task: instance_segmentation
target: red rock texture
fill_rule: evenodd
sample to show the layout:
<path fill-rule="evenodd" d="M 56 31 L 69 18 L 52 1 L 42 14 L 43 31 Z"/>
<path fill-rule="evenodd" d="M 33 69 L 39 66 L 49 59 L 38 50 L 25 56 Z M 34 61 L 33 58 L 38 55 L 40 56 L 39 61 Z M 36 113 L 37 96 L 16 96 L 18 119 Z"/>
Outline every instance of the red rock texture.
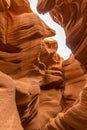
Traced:
<path fill-rule="evenodd" d="M 87 1 L 85 0 L 69 0 L 71 1 L 67 0 L 63 0 L 65 1 L 60 0 L 56 0 L 55 4 L 56 5 L 52 7 L 54 8 L 50 10 L 46 4 L 47 1 L 47 4 L 48 2 L 50 6 L 51 3 L 55 3 L 53 2 L 55 1 L 51 2 L 48 0 L 45 2 L 43 2 L 46 0 L 38 0 L 38 3 L 37 8 L 40 13 L 46 13 L 49 10 L 51 16 L 54 21 L 59 24 L 63 27 L 66 35 L 66 44 L 72 51 L 77 59 L 86 67 L 87 61 L 85 60 L 86 58 L 86 53 L 87 47 L 86 42 L 87 44 L 87 21 L 86 23 L 87 19 Z M 43 11 L 41 10 L 42 8 L 43 10 Z M 45 5 L 43 4 L 45 3 Z M 47 11 L 45 11 L 46 9 Z"/>
<path fill-rule="evenodd" d="M 50 119 L 51 118 L 56 117 L 54 116 L 62 110 L 62 108 L 60 102 L 61 102 L 63 90 L 64 88 L 64 75 L 62 66 L 63 58 L 59 56 L 56 52 L 57 48 L 57 41 L 53 39 L 49 38 L 46 38 L 44 39 L 45 49 L 43 45 L 43 47 L 40 54 L 41 54 L 40 57 L 40 62 L 38 63 L 42 63 L 43 63 L 43 64 L 45 68 L 45 72 L 43 76 L 43 80 L 40 83 L 41 92 L 40 95 L 40 102 L 39 106 L 40 118 L 41 129 L 44 129 L 44 127 Z M 39 68 L 40 67 L 42 66 L 39 64 Z"/>
<path fill-rule="evenodd" d="M 3 130 L 7 129 L 11 130 L 9 129 L 18 130 L 23 130 L 23 128 L 22 128 L 19 116 L 16 105 L 15 98 L 15 84 L 11 77 L 7 76 L 7 75 L 2 73 L 1 71 L 0 73 L 0 105 L 1 103 L 0 110 L 0 129 Z"/>
<path fill-rule="evenodd" d="M 78 102 L 79 98 L 79 95 L 83 88 L 86 83 L 86 81 L 85 77 L 84 72 L 79 61 L 74 58 L 74 55 L 70 55 L 69 59 L 65 60 L 63 63 L 63 69 L 65 77 L 65 88 L 63 96 L 64 100 L 65 103 L 64 108 L 66 108 L 70 107 Z"/>
<path fill-rule="evenodd" d="M 49 27 L 33 12 L 29 6 L 29 5 L 28 1 L 24 0 L 14 0 L 10 1 L 6 0 L 7 1 L 1 1 L 0 20 L 0 72 L 1 70 L 0 77 L 0 84 L 1 82 L 0 89 L 0 103 L 2 104 L 0 110 L 0 118 L 1 116 L 0 125 L 0 129 L 3 130 L 22 130 L 22 129 L 26 130 L 30 129 L 31 130 L 39 130 L 41 126 L 40 127 L 40 122 L 43 115 L 42 113 L 43 107 L 47 108 L 43 99 L 46 90 L 47 94 L 46 95 L 46 101 L 48 96 L 51 101 L 53 102 L 49 105 L 48 103 L 48 107 L 52 106 L 51 111 L 53 110 L 52 114 L 49 117 L 43 118 L 44 122 L 45 121 L 50 119 L 51 116 L 52 118 L 56 112 L 57 114 L 57 105 L 59 108 L 62 93 L 61 88 L 64 87 L 64 76 L 62 70 L 62 64 L 63 58 L 62 58 L 56 53 L 57 47 L 57 43 L 55 40 L 49 39 L 44 39 L 48 37 L 55 35 L 55 31 L 53 30 Z M 53 99 L 53 97 L 56 93 L 56 99 Z M 43 113 L 46 114 L 50 113 L 49 112 L 48 111 L 44 112 Z M 39 104 L 39 95 L 41 95 L 40 102 Z M 51 90 L 49 89 L 53 89 L 53 93 Z M 40 93 L 40 89 L 41 87 L 41 91 Z M 59 99 L 58 101 L 56 100 Z M 42 103 L 43 105 L 40 104 Z M 39 113 L 40 110 L 40 115 Z"/>
<path fill-rule="evenodd" d="M 44 5 L 44 0 L 41 1 L 41 0 L 38 0 L 38 2 L 40 1 L 40 5 L 38 4 L 37 8 L 39 12 L 45 14 L 48 10 L 52 18 L 55 22 L 59 24 L 64 28 L 66 36 L 66 42 L 67 46 L 71 49 L 76 59 L 80 61 L 80 62 L 84 67 L 85 72 L 87 72 L 87 51 L 87 21 L 87 1 L 85 0 L 63 0 L 56 0 L 55 5 L 51 9 L 46 6 L 46 2 L 45 4 L 45 8 L 43 5 Z M 82 130 L 82 129 L 86 130 L 87 128 L 87 108 L 87 85 L 86 85 L 81 92 L 80 97 L 79 103 L 73 106 L 64 113 L 63 114 L 59 114 L 56 118 L 52 119 L 50 119 L 49 123 L 46 125 L 45 130 L 68 130 L 75 129 Z M 50 4 L 49 5 L 51 4 L 49 0 L 45 1 Z M 66 74 L 65 72 L 65 76 L 66 78 Z M 71 76 L 73 76 L 72 73 Z M 43 10 L 40 9 L 42 8 Z M 76 77 L 76 74 L 75 75 Z"/>
<path fill-rule="evenodd" d="M 42 19 L 31 10 L 29 2 L 26 0 L 2 0 L 0 3 L 0 105 L 1 103 L 0 112 L 0 130 L 43 130 L 45 127 L 45 130 L 57 130 L 59 129 L 64 130 L 79 129 L 77 130 L 87 129 L 87 96 L 87 86 L 83 88 L 84 84 L 85 84 L 84 73 L 86 73 L 86 48 L 86 14 L 86 1 L 68 0 L 63 1 L 55 0 L 38 0 L 39 2 L 37 6 L 39 12 L 45 13 L 50 10 L 50 13 L 53 19 L 65 29 L 67 40 L 67 44 L 70 48 L 76 57 L 83 65 L 80 66 L 80 63 L 72 55 L 68 60 L 64 61 L 62 57 L 56 53 L 58 46 L 57 41 L 48 37 L 55 35 L 55 31 L 45 24 Z M 65 108 L 66 106 L 71 108 L 67 110 L 64 114 L 61 114 L 63 107 Z M 79 93 L 83 89 L 78 104 L 74 102 L 78 99 Z M 85 65 L 84 66 L 84 72 L 82 71 L 81 66 Z M 74 104 L 72 103 L 76 104 L 72 107 L 70 107 Z M 65 91 L 63 90 L 65 86 Z"/>

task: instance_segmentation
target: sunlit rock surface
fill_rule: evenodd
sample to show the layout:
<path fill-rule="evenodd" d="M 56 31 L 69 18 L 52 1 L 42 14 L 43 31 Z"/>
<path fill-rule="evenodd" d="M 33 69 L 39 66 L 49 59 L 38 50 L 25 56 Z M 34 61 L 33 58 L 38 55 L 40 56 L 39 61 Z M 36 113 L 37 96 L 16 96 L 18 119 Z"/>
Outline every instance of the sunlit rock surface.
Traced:
<path fill-rule="evenodd" d="M 45 123 L 59 111 L 61 110 L 60 102 L 62 97 L 62 90 L 64 87 L 64 75 L 62 71 L 62 64 L 63 58 L 61 57 L 56 53 L 57 49 L 57 41 L 46 37 L 50 37 L 54 35 L 55 35 L 55 31 L 53 30 L 49 27 L 30 9 L 28 1 L 22 0 L 11 0 L 13 1 L 7 0 L 5 0 L 0 3 L 1 10 L 0 11 L 0 72 L 1 70 L 0 77 L 0 103 L 2 104 L 0 108 L 0 129 L 3 130 L 22 130 L 22 129 L 26 130 L 30 129 L 31 130 L 39 130 L 44 124 Z M 53 99 L 53 98 L 55 94 L 56 98 Z M 48 100 L 48 104 L 47 102 L 46 104 L 46 100 Z M 49 109 L 50 111 L 51 114 L 49 114 Z M 49 102 L 50 101 L 51 101 L 50 105 Z M 48 99 L 49 96 L 49 100 Z"/>
<path fill-rule="evenodd" d="M 87 52 L 87 15 L 87 1 L 85 0 L 67 0 L 61 1 L 63 0 L 57 0 L 52 2 L 48 0 L 38 0 L 38 2 L 37 6 L 38 12 L 43 14 L 49 12 L 53 20 L 64 28 L 66 36 L 66 44 L 71 50 L 77 60 L 79 60 L 83 67 L 81 68 L 84 68 L 85 76 L 86 78 L 87 68 L 87 62 L 86 58 Z M 80 130 L 84 129 L 85 130 L 87 129 L 87 108 L 87 84 L 85 86 L 79 86 L 84 88 L 81 90 L 79 97 L 79 102 L 73 106 L 64 113 L 60 114 L 53 119 L 50 119 L 49 123 L 46 125 L 45 130 L 57 130 L 61 129 L 66 130 L 76 129 Z M 51 3 L 53 4 L 53 8 L 48 6 L 46 6 L 51 4 Z M 69 77 L 66 78 L 66 74 L 65 72 L 65 77 L 66 79 L 69 78 Z M 70 78 L 72 76 L 73 76 L 71 72 Z M 74 64 L 74 63 L 70 66 L 72 67 Z M 66 80 L 66 84 L 68 84 L 67 80 Z M 75 76 L 77 75 L 79 74 L 75 74 Z M 75 80 L 77 80 L 76 78 Z M 82 88 L 78 88 L 80 89 Z M 73 73 L 74 75 L 74 72 Z"/>
<path fill-rule="evenodd" d="M 87 4 L 86 0 L 80 1 L 82 0 L 77 1 L 71 0 L 72 1 L 64 0 L 66 1 L 52 0 L 38 0 L 39 2 L 37 6 L 39 12 L 45 13 L 49 10 L 53 19 L 65 29 L 67 45 L 71 49 L 75 56 L 81 63 L 81 64 L 71 55 L 69 59 L 65 61 L 61 56 L 56 53 L 58 47 L 56 39 L 48 38 L 55 35 L 55 31 L 48 26 L 31 10 L 29 2 L 26 0 L 4 0 L 0 2 L 0 105 L 0 130 L 44 130 L 56 130 L 60 129 L 69 130 L 74 129 L 83 130 L 87 130 L 87 86 L 84 87 L 85 83 L 87 62 L 86 59 L 86 35 L 87 33 L 86 28 L 87 24 L 86 23 L 86 10 Z M 68 111 L 62 111 L 68 108 Z M 85 78 L 83 77 L 85 72 Z M 69 110 L 68 107 L 72 107 Z"/>
<path fill-rule="evenodd" d="M 44 14 L 44 12 L 45 14 L 48 10 L 53 20 L 64 28 L 66 36 L 66 44 L 72 51 L 75 55 L 75 56 L 80 62 L 84 64 L 85 67 L 87 67 L 87 60 L 84 59 L 86 59 L 87 51 L 86 52 L 87 48 L 87 21 L 86 23 L 87 19 L 87 1 L 85 0 L 63 0 L 65 1 L 59 0 L 54 1 L 42 0 L 38 0 L 38 3 L 37 8 L 39 12 Z M 52 5 L 52 3 L 56 5 L 54 7 L 53 5 L 53 10 L 51 6 L 51 10 L 47 5 Z"/>
<path fill-rule="evenodd" d="M 40 102 L 39 106 L 40 118 L 41 129 L 44 129 L 44 127 L 50 119 L 51 118 L 55 117 L 57 114 L 58 113 L 62 110 L 61 104 L 62 94 L 64 90 L 64 75 L 62 66 L 63 60 L 63 58 L 59 55 L 56 53 L 57 49 L 57 41 L 51 38 L 45 38 L 43 42 L 44 43 L 42 49 L 40 57 L 40 61 L 38 65 L 40 68 L 41 66 L 40 64 L 44 65 L 45 71 L 45 75 L 44 73 L 43 78 L 41 82 L 40 83 L 41 92 L 40 97 Z"/>

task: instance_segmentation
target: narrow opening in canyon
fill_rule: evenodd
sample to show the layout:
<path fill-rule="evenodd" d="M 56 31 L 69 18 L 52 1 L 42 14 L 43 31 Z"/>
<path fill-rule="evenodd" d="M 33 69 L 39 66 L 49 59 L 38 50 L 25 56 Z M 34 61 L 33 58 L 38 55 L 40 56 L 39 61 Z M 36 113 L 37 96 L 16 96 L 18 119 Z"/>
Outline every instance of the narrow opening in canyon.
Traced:
<path fill-rule="evenodd" d="M 52 38 L 55 38 L 57 40 L 58 44 L 58 48 L 57 53 L 59 53 L 65 60 L 68 59 L 71 53 L 71 51 L 66 45 L 66 38 L 64 30 L 61 26 L 55 23 L 51 18 L 49 14 L 50 13 L 44 14 L 46 15 L 41 15 L 37 12 L 36 8 L 37 2 L 39 0 L 31 0 L 33 1 L 29 0 L 30 4 L 31 7 L 34 12 L 37 13 L 46 24 L 56 31 L 56 35 Z"/>

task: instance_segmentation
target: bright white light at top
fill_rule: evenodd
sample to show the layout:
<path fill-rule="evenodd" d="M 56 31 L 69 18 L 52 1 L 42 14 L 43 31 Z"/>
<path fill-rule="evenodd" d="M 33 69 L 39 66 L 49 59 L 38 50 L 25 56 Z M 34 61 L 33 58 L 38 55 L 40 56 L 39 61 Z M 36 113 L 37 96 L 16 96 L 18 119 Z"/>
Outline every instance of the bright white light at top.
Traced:
<path fill-rule="evenodd" d="M 66 39 L 66 38 L 63 28 L 54 22 L 51 18 L 49 14 L 50 13 L 48 13 L 44 15 L 42 15 L 38 14 L 37 10 L 36 9 L 37 0 L 29 0 L 32 10 L 36 13 L 42 18 L 40 19 L 43 19 L 46 24 L 56 31 L 56 36 L 52 37 L 55 38 L 58 42 L 58 52 L 57 50 L 58 54 L 59 54 L 65 59 L 67 59 L 71 53 L 70 49 L 65 45 Z"/>

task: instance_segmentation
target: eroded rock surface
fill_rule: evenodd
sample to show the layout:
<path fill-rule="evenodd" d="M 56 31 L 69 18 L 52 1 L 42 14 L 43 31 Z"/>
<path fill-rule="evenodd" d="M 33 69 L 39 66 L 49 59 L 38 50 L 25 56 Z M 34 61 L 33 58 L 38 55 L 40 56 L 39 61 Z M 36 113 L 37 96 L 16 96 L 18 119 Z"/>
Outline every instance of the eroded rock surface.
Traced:
<path fill-rule="evenodd" d="M 26 0 L 2 0 L 0 4 L 0 72 L 0 105 L 1 103 L 0 112 L 0 130 L 40 130 L 40 129 L 51 130 L 65 129 L 68 130 L 74 129 L 83 130 L 81 129 L 87 130 L 87 96 L 87 86 L 83 88 L 84 84 L 85 84 L 84 73 L 80 67 L 80 63 L 72 56 L 65 62 L 62 57 L 56 53 L 57 49 L 57 44 L 56 40 L 47 37 L 55 36 L 55 31 L 49 27 L 31 10 L 29 2 Z M 66 35 L 67 39 L 67 44 L 70 48 L 74 54 L 77 59 L 84 65 L 84 70 L 86 74 L 87 61 L 86 60 L 86 36 L 87 32 L 86 28 L 87 24 L 86 22 L 87 18 L 86 10 L 87 4 L 86 0 L 81 1 L 73 0 L 69 1 L 67 0 L 63 1 L 55 0 L 39 0 L 38 7 L 39 12 L 45 13 L 51 9 L 50 13 L 54 21 L 61 25 L 65 30 Z M 59 114 L 63 110 L 62 106 L 66 107 L 67 106 L 71 108 L 63 114 Z M 78 99 L 79 94 L 82 89 L 81 98 L 79 104 L 75 103 L 76 99 Z M 64 106 L 63 106 L 62 101 L 62 94 L 65 102 Z M 72 108 L 73 102 L 75 104 Z M 65 91 L 63 90 L 65 86 Z M 70 100 L 68 103 L 68 99 Z M 73 71 L 73 73 L 70 72 Z M 76 89 L 73 88 L 76 87 Z"/>
<path fill-rule="evenodd" d="M 53 9 L 48 7 L 47 5 L 49 4 L 49 5 L 51 4 L 49 0 L 38 0 L 38 3 L 37 8 L 39 12 L 45 14 L 48 10 L 53 20 L 64 28 L 66 35 L 66 42 L 67 46 L 71 49 L 76 59 L 80 61 L 82 65 L 85 69 L 85 72 L 87 72 L 87 62 L 86 58 L 87 52 L 87 15 L 87 1 L 85 0 L 63 0 L 59 0 L 53 1 L 54 4 Z M 69 110 L 64 113 L 60 114 L 55 118 L 50 120 L 45 129 L 46 130 L 57 130 L 61 129 L 66 130 L 76 129 L 80 130 L 84 129 L 85 130 L 87 129 L 87 123 L 86 125 L 87 119 L 87 98 L 87 83 L 86 85 L 81 92 L 80 97 L 79 103 L 70 108 Z"/>
<path fill-rule="evenodd" d="M 66 108 L 70 107 L 75 104 L 79 101 L 79 95 L 83 88 L 86 83 L 86 81 L 85 77 L 84 72 L 79 61 L 75 59 L 73 54 L 71 55 L 70 55 L 69 59 L 65 60 L 63 63 L 63 69 L 65 77 L 65 90 L 63 96 L 65 104 L 64 108 Z"/>
<path fill-rule="evenodd" d="M 46 13 L 48 10 L 53 20 L 64 28 L 66 36 L 66 44 L 72 51 L 75 55 L 76 58 L 86 67 L 87 62 L 86 57 L 87 53 L 86 49 L 87 50 L 87 21 L 86 23 L 87 19 L 87 1 L 85 0 L 67 0 L 61 1 L 63 0 L 57 0 L 52 2 L 47 0 L 46 1 L 44 0 L 38 0 L 38 3 L 37 8 L 40 13 Z M 56 5 L 52 7 L 54 8 L 52 9 L 53 8 L 50 9 L 47 5 L 47 4 L 51 5 L 49 4 L 53 3 Z"/>
<path fill-rule="evenodd" d="M 13 1 L 7 0 L 3 0 L 5 1 L 1 1 L 0 6 L 0 57 L 0 72 L 1 70 L 0 81 L 1 85 L 0 86 L 0 101 L 2 105 L 0 110 L 0 117 L 2 118 L 0 121 L 0 129 L 7 130 L 22 130 L 22 129 L 26 130 L 30 129 L 31 130 L 39 130 L 41 126 L 41 118 L 43 113 L 49 113 L 48 111 L 44 112 L 44 107 L 47 108 L 44 101 L 42 97 L 46 96 L 46 101 L 48 96 L 51 101 L 50 106 L 47 102 L 49 109 L 51 104 L 51 111 L 53 111 L 51 115 L 44 118 L 42 119 L 45 121 L 50 119 L 50 117 L 53 117 L 55 113 L 57 113 L 60 103 L 62 93 L 61 88 L 63 88 L 64 87 L 63 82 L 64 82 L 64 78 L 62 70 L 62 63 L 63 59 L 56 53 L 57 47 L 57 42 L 54 40 L 49 40 L 51 39 L 46 40 L 47 37 L 55 35 L 55 31 L 53 30 L 49 27 L 33 12 L 29 6 L 29 2 L 26 0 L 11 0 Z M 56 94 L 56 99 L 53 99 L 53 96 Z M 38 110 L 40 109 L 40 116 L 39 118 Z M 39 95 L 41 95 L 40 98 L 40 103 L 39 102 Z M 6 77 L 8 78 L 4 78 L 4 76 Z M 12 91 L 10 89 L 11 87 Z M 58 91 L 59 94 L 57 94 Z M 43 105 L 41 105 L 42 102 Z M 17 121 L 18 123 L 15 122 Z"/>

